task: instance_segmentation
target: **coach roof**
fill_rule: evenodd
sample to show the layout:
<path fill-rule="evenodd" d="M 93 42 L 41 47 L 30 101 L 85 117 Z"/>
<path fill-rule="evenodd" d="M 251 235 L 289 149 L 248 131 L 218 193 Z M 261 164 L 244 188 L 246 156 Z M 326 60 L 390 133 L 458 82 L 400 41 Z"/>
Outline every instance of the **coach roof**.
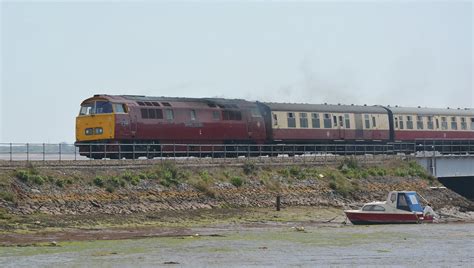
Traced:
<path fill-rule="evenodd" d="M 387 114 L 386 109 L 380 106 L 373 106 L 351 105 L 338 105 L 328 104 L 318 104 L 280 103 L 263 103 L 268 106 L 269 106 L 271 110 L 276 111 L 311 112 L 324 112 L 347 113 L 358 113 L 383 114 Z"/>
<path fill-rule="evenodd" d="M 414 107 L 388 107 L 394 114 L 425 115 L 435 115 L 458 116 L 474 116 L 474 109 L 470 108 L 462 108 L 464 109 L 458 108 L 455 109 L 451 108 L 434 108 Z"/>

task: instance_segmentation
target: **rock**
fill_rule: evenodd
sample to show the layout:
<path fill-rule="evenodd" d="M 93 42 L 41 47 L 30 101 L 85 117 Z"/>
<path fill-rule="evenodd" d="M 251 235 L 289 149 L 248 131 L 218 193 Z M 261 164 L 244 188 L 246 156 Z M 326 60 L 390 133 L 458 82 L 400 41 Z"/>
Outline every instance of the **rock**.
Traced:
<path fill-rule="evenodd" d="M 31 191 L 33 193 L 42 193 L 37 189 L 32 188 Z"/>

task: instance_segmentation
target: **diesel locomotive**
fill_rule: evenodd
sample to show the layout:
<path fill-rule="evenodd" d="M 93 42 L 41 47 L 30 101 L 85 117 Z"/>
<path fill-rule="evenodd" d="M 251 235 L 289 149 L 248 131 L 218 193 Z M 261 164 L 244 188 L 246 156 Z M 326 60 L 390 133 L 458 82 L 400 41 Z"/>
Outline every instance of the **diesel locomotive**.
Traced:
<path fill-rule="evenodd" d="M 155 97 L 128 95 L 95 95 L 81 102 L 80 112 L 76 119 L 76 145 L 79 149 L 80 154 L 93 158 L 136 158 L 142 156 L 152 157 L 172 149 L 168 146 L 173 143 L 173 151 L 191 144 L 221 144 L 225 145 L 250 144 L 258 145 L 275 144 L 372 144 L 405 143 L 455 144 L 460 145 L 474 143 L 474 108 L 455 109 L 391 107 L 387 106 L 270 103 L 248 101 L 240 99 Z M 134 152 L 141 151 L 140 146 L 146 146 L 146 155 Z M 198 150 L 196 146 L 192 147 L 186 146 L 185 151 Z"/>

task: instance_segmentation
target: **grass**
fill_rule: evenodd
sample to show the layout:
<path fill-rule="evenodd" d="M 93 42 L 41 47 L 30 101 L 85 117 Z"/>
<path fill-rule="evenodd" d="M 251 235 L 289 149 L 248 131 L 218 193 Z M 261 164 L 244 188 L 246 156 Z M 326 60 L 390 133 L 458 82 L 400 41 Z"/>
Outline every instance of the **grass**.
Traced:
<path fill-rule="evenodd" d="M 244 184 L 244 180 L 240 177 L 239 176 L 235 176 L 230 179 L 231 184 L 235 186 L 236 187 L 240 187 Z"/>

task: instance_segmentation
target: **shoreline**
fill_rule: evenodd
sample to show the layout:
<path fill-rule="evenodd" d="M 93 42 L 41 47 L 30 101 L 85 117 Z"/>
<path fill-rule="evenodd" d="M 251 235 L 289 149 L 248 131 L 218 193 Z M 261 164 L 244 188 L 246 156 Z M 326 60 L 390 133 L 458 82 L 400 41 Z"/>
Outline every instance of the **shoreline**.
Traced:
<path fill-rule="evenodd" d="M 100 170 L 95 168 L 54 170 L 31 167 L 0 172 L 0 235 L 5 238 L 9 235 L 17 236 L 47 232 L 60 232 L 64 230 L 113 230 L 119 228 L 190 228 L 262 223 L 270 224 L 299 222 L 307 224 L 323 221 L 343 222 L 345 218 L 342 210 L 358 208 L 364 204 L 375 200 L 384 201 L 391 190 L 410 190 L 422 195 L 441 216 L 452 221 L 474 221 L 474 202 L 467 199 L 444 187 L 415 162 L 399 160 L 386 162 L 382 165 L 370 165 L 357 162 L 355 158 L 345 158 L 338 165 L 330 166 L 293 165 L 289 166 L 258 166 L 251 162 L 246 162 L 241 166 L 195 167 L 183 167 L 167 162 L 154 166 L 131 170 Z M 281 199 L 281 212 L 275 211 L 277 196 Z"/>
<path fill-rule="evenodd" d="M 262 229 L 291 228 L 296 231 L 314 227 L 342 228 L 353 226 L 344 216 L 341 208 L 328 207 L 324 208 L 304 207 L 290 207 L 280 211 L 276 211 L 272 208 L 246 209 L 234 209 L 230 211 L 222 208 L 218 212 L 210 210 L 202 211 L 205 216 L 199 217 L 200 212 L 196 210 L 194 215 L 185 220 L 178 218 L 169 218 L 165 220 L 154 220 L 138 223 L 141 217 L 135 218 L 137 216 L 148 216 L 146 215 L 135 215 L 127 219 L 129 223 L 113 224 L 105 224 L 97 222 L 89 225 L 62 227 L 51 227 L 4 232 L 0 233 L 0 247 L 23 247 L 27 246 L 38 247 L 55 247 L 61 242 L 100 240 L 118 240 L 166 237 L 220 236 L 227 232 L 236 232 L 251 229 Z M 441 212 L 442 216 L 438 222 L 429 224 L 474 224 L 474 213 L 463 218 L 459 217 L 451 217 Z M 209 222 L 208 216 L 214 216 L 215 222 Z M 104 218 L 103 215 L 94 215 L 98 218 Z"/>

